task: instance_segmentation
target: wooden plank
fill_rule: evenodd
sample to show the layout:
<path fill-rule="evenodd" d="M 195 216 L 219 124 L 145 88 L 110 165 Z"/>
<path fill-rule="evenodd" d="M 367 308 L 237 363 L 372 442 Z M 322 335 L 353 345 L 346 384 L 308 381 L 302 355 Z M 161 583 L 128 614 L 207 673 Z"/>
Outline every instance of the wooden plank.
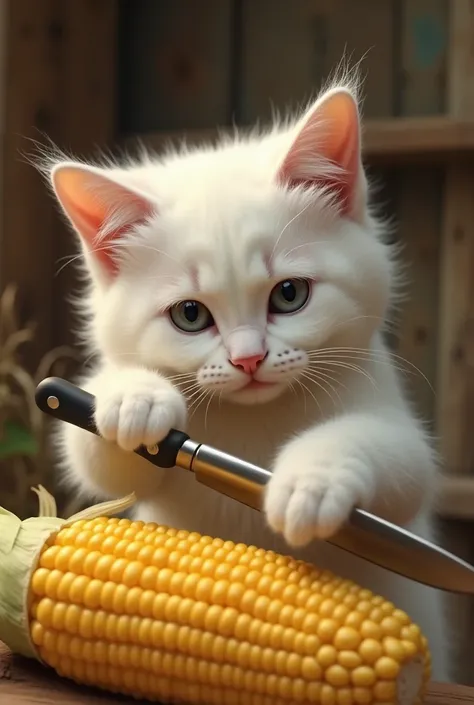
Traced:
<path fill-rule="evenodd" d="M 82 157 L 95 154 L 97 149 L 107 149 L 112 145 L 116 132 L 116 96 L 117 48 L 116 44 L 118 16 L 117 0 L 101 0 L 101 2 L 56 2 L 56 27 L 62 38 L 56 47 L 54 68 L 57 72 L 57 82 L 55 103 L 57 114 L 57 138 L 69 151 Z M 64 265 L 77 251 L 77 245 L 64 221 L 56 216 L 54 226 L 54 317 L 51 344 L 58 345 L 75 342 L 76 318 L 72 319 L 70 296 L 79 284 L 76 267 Z"/>
<path fill-rule="evenodd" d="M 344 56 L 352 66 L 365 56 L 361 70 L 366 77 L 364 84 L 364 111 L 367 116 L 377 117 L 390 115 L 392 108 L 392 49 L 393 43 L 392 0 L 356 0 L 300 0 L 296 3 L 289 3 L 285 0 L 243 0 L 243 34 L 241 90 L 239 112 L 243 122 L 268 121 L 274 108 L 283 111 L 312 97 L 333 72 Z"/>
<path fill-rule="evenodd" d="M 402 33 L 400 75 L 401 92 L 400 99 L 400 115 L 426 115 L 443 113 L 446 105 L 446 66 L 448 47 L 448 0 L 401 0 L 401 19 Z"/>
<path fill-rule="evenodd" d="M 411 364 L 400 363 L 406 386 L 417 410 L 431 425 L 435 414 L 435 396 L 434 387 L 436 383 L 438 330 L 438 301 L 440 241 L 440 227 L 443 174 L 439 170 L 427 168 L 397 170 L 397 206 L 398 236 L 404 248 L 401 257 L 404 268 L 404 275 L 407 279 L 406 300 L 400 307 L 397 330 L 398 340 L 397 353 Z"/>
<path fill-rule="evenodd" d="M 326 27 L 331 3 L 326 0 L 300 0 L 296 3 L 289 3 L 285 0 L 243 0 L 242 41 L 242 74 L 240 80 L 239 110 L 241 121 L 246 124 L 269 120 L 274 109 L 284 110 L 289 106 L 309 99 L 311 95 L 319 90 L 326 71 Z"/>
<path fill-rule="evenodd" d="M 474 408 L 474 286 L 472 274 L 474 270 L 474 170 L 465 165 L 456 165 L 448 169 L 444 198 L 444 214 L 442 232 L 440 322 L 437 421 L 438 431 L 441 435 L 441 448 L 448 472 L 456 474 L 474 473 L 474 445 L 471 425 Z M 472 80 L 474 69 L 474 56 L 472 52 L 472 45 L 474 38 L 474 5 L 468 0 L 457 0 L 451 7 L 451 34 L 449 72 L 450 87 L 449 94 L 450 102 L 449 111 L 452 118 L 470 121 L 474 126 L 474 86 Z"/>
<path fill-rule="evenodd" d="M 406 380 L 408 390 L 418 412 L 432 427 L 434 420 L 434 386 L 436 378 L 438 322 L 438 267 L 443 173 L 430 168 L 415 169 L 412 167 L 398 171 L 397 198 L 398 235 L 403 247 L 403 261 L 408 282 L 407 298 L 401 307 L 398 332 L 399 338 L 398 352 L 414 366 Z M 443 89 L 439 76 L 445 66 L 446 30 L 446 0 L 401 0 L 401 79 L 398 111 L 403 117 L 441 112 Z"/>
<path fill-rule="evenodd" d="M 416 160 L 445 161 L 449 159 L 472 159 L 474 155 L 474 126 L 472 122 L 446 117 L 401 117 L 388 120 L 370 120 L 365 123 L 364 134 L 364 151 L 368 158 L 389 164 L 410 163 Z"/>
<path fill-rule="evenodd" d="M 364 118 L 387 118 L 392 116 L 395 107 L 394 94 L 395 22 L 394 24 L 396 0 L 356 0 L 344 0 L 338 3 L 331 2 L 331 20 L 328 27 L 326 71 L 331 72 L 340 61 L 343 54 L 349 58 L 351 64 L 362 60 L 360 66 L 363 82 L 362 93 Z"/>
<path fill-rule="evenodd" d="M 474 117 L 474 89 L 472 85 L 472 73 L 474 60 L 472 52 L 474 13 L 472 3 L 468 0 L 458 0 L 451 4 L 450 25 L 449 79 L 447 86 L 448 108 L 449 115 L 473 121 Z"/>
<path fill-rule="evenodd" d="M 444 472 L 455 480 L 455 475 L 472 475 L 474 468 L 474 446 L 472 430 L 473 378 L 474 357 L 473 353 L 474 287 L 471 283 L 474 264 L 474 207 L 473 203 L 474 181 L 473 169 L 461 164 L 451 164 L 447 170 L 443 204 L 442 241 L 440 263 L 441 292 L 438 355 L 437 412 L 437 433 L 444 462 Z M 471 0 L 457 0 L 450 3 L 450 42 L 448 66 L 448 102 L 447 111 L 449 118 L 474 123 L 474 86 L 472 80 L 474 69 L 474 56 L 472 52 L 474 37 L 474 7 Z M 472 661 L 469 657 L 474 626 L 474 599 L 468 598 L 459 602 L 453 617 L 453 625 L 457 636 L 455 646 L 459 653 L 459 678 L 466 683 L 474 683 Z M 471 528 L 456 535 L 456 551 L 465 553 L 472 562 L 474 550 Z M 462 508 L 461 495 L 452 496 L 459 512 Z M 457 527 L 453 526 L 445 532 L 452 537 Z"/>
<path fill-rule="evenodd" d="M 170 2 L 157 2 L 153 0 L 131 0 L 123 4 L 121 94 L 120 102 L 121 122 L 120 129 L 124 134 L 162 129 L 200 128 L 230 123 L 231 119 L 230 95 L 232 50 L 231 34 L 232 0 L 202 0 L 198 3 L 188 0 L 174 0 Z"/>
<path fill-rule="evenodd" d="M 373 164 L 390 166 L 397 165 L 430 162 L 446 163 L 451 160 L 463 161 L 474 160 L 474 127 L 472 123 L 450 120 L 444 117 L 432 118 L 400 118 L 385 120 L 369 120 L 364 123 L 364 156 Z M 189 129 L 184 129 L 156 131 L 122 137 L 121 141 L 124 146 L 132 148 L 138 139 L 152 148 L 161 149 L 169 141 L 179 141 L 185 136 L 190 143 L 195 144 L 206 140 L 214 141 L 219 132 L 225 132 L 225 128 Z"/>
<path fill-rule="evenodd" d="M 27 357 L 28 367 L 35 367 L 40 357 L 56 343 L 67 339 L 71 325 L 71 318 L 65 295 L 71 288 L 73 270 L 69 268 L 59 282 L 55 277 L 62 256 L 73 251 L 73 240 L 60 220 L 53 200 L 43 180 L 22 155 L 33 155 L 36 147 L 30 140 L 45 142 L 44 136 L 68 150 L 86 150 L 105 143 L 112 135 L 113 122 L 114 46 L 116 0 L 93 2 L 65 3 L 60 0 L 16 0 L 9 3 L 7 30 L 8 37 L 5 76 L 5 119 L 3 141 L 4 156 L 2 234 L 0 245 L 0 280 L 3 288 L 10 280 L 18 283 L 22 315 L 37 321 L 37 335 Z"/>
<path fill-rule="evenodd" d="M 447 173 L 444 201 L 444 215 L 442 228 L 440 321 L 439 332 L 439 362 L 437 392 L 437 428 L 441 438 L 441 448 L 448 472 L 456 474 L 468 474 L 474 471 L 474 448 L 472 428 L 472 419 L 474 415 L 474 201 L 474 176 L 472 168 L 455 166 Z"/>
<path fill-rule="evenodd" d="M 31 358 L 35 359 L 48 348 L 53 329 L 54 219 L 53 209 L 45 195 L 45 188 L 34 169 L 20 158 L 20 154 L 32 148 L 25 138 L 40 138 L 38 129 L 51 131 L 52 123 L 50 109 L 55 101 L 55 83 L 50 61 L 48 29 L 54 13 L 54 2 L 47 0 L 42 4 L 32 0 L 16 0 L 9 3 L 7 30 L 8 41 L 6 53 L 4 140 L 2 235 L 0 242 L 0 279 L 3 289 L 11 280 L 17 283 L 24 315 L 37 319 L 38 329 L 36 340 L 31 347 Z M 41 291 L 42 305 L 38 305 Z"/>
<path fill-rule="evenodd" d="M 64 679 L 60 679 L 51 671 L 31 661 L 19 658 L 12 658 L 7 649 L 0 644 L 0 696 L 4 701 L 9 698 L 13 705 L 57 705 L 58 701 L 65 705 L 77 705 L 85 703 L 89 705 L 123 705 L 124 699 L 117 696 L 98 693 L 95 689 L 82 688 Z M 474 689 L 459 685 L 436 683 L 431 683 L 423 705 L 472 705 L 474 701 Z M 136 700 L 137 705 L 145 705 L 145 701 Z"/>

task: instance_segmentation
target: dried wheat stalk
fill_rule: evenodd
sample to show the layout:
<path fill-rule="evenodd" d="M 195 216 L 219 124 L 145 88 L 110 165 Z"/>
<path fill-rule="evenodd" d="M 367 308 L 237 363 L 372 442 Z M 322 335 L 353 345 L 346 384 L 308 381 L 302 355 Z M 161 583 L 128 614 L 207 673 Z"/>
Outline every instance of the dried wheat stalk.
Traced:
<path fill-rule="evenodd" d="M 41 380 L 50 375 L 66 376 L 67 366 L 80 361 L 77 352 L 68 346 L 58 347 L 46 353 L 40 361 L 33 375 L 22 365 L 21 354 L 22 347 L 33 340 L 36 326 L 33 322 L 23 325 L 19 321 L 16 308 L 17 286 L 11 283 L 5 289 L 0 299 L 0 443 L 4 436 L 6 423 L 16 423 L 26 429 L 36 441 L 38 452 L 33 456 L 13 455 L 0 461 L 0 504 L 20 515 L 29 516 L 31 512 L 30 503 L 34 501 L 29 487 L 39 484 L 52 485 L 51 471 L 52 461 L 49 451 L 48 436 L 48 419 L 36 406 L 34 396 L 36 386 Z"/>

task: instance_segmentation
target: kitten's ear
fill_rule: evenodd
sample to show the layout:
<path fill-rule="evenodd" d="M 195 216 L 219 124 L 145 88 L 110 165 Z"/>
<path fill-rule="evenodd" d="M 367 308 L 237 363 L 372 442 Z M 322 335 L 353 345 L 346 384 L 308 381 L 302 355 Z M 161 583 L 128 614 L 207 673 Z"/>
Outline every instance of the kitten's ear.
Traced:
<path fill-rule="evenodd" d="M 147 220 L 154 210 L 152 203 L 142 194 L 119 183 L 103 169 L 71 162 L 61 162 L 52 169 L 50 177 L 55 194 L 63 210 L 80 237 L 95 271 L 111 279 L 117 270 L 117 259 L 114 255 L 114 248 L 121 236 L 135 226 Z"/>
<path fill-rule="evenodd" d="M 357 219 L 362 217 L 361 207 L 365 196 L 366 184 L 361 159 L 359 110 L 356 100 L 348 90 L 343 88 L 335 88 L 322 95 L 303 117 L 296 129 L 296 136 L 279 169 L 278 181 L 290 188 L 297 185 L 311 187 L 319 185 L 333 191 L 340 211 L 344 215 Z"/>

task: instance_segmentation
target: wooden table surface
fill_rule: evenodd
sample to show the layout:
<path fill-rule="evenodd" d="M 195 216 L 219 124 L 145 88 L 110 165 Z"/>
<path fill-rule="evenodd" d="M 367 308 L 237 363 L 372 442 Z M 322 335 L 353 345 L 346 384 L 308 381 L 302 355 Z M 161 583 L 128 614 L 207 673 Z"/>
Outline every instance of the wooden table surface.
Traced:
<path fill-rule="evenodd" d="M 20 658 L 13 658 L 6 647 L 0 643 L 0 704 L 17 705 L 124 705 L 124 702 L 139 702 L 115 696 L 109 696 L 91 689 L 81 688 L 66 680 L 58 677 L 53 673 L 36 662 Z M 462 686 L 442 684 L 433 684 L 430 689 L 424 705 L 474 705 L 474 688 Z"/>

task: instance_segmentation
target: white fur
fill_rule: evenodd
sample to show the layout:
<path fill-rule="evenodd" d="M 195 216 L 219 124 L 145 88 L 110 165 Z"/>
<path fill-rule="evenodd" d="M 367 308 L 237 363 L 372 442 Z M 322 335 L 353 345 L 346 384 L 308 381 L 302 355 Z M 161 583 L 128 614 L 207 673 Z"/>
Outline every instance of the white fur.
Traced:
<path fill-rule="evenodd" d="M 93 371 L 78 382 L 97 396 L 96 423 L 106 441 L 67 424 L 59 432 L 60 451 L 68 479 L 89 495 L 118 496 L 136 490 L 140 500 L 135 514 L 140 518 L 293 553 L 352 578 L 397 603 L 419 622 L 429 639 L 434 659 L 434 679 L 449 680 L 447 638 L 441 594 L 368 564 L 317 539 L 328 537 L 345 521 L 356 504 L 433 539 L 431 513 L 437 478 L 436 457 L 422 423 L 416 418 L 403 393 L 398 373 L 403 363 L 387 353 L 382 334 L 397 281 L 393 254 L 384 242 L 384 227 L 369 210 L 363 171 L 356 176 L 354 218 L 342 215 L 329 189 L 287 189 L 276 183 L 276 173 L 303 122 L 277 125 L 267 133 L 223 140 L 218 146 L 172 152 L 161 159 L 144 155 L 142 162 L 99 169 L 62 161 L 53 170 L 54 187 L 70 218 L 61 190 L 61 169 L 83 169 L 91 188 L 108 200 L 110 218 L 104 224 L 101 235 L 120 225 L 130 226 L 117 247 L 121 270 L 116 277 L 106 274 L 82 238 L 83 251 L 91 282 L 85 301 L 87 343 L 100 359 Z M 195 482 L 194 477 L 179 469 L 159 471 L 129 450 L 162 439 L 171 427 L 186 428 L 192 437 L 274 470 L 262 513 L 255 512 Z M 288 277 L 308 277 L 316 281 L 308 304 L 294 315 L 267 316 L 267 301 L 273 284 Z M 168 321 L 167 308 L 181 299 L 198 299 L 212 311 L 217 328 L 193 335 L 180 332 Z M 248 376 L 228 360 L 247 354 L 263 344 L 268 353 L 255 378 L 276 383 L 266 389 L 246 390 Z M 331 173 L 327 162 L 304 154 L 299 173 Z M 136 209 L 126 202 L 129 194 L 150 206 L 143 221 L 135 222 Z M 113 184 L 124 188 L 117 203 Z"/>

